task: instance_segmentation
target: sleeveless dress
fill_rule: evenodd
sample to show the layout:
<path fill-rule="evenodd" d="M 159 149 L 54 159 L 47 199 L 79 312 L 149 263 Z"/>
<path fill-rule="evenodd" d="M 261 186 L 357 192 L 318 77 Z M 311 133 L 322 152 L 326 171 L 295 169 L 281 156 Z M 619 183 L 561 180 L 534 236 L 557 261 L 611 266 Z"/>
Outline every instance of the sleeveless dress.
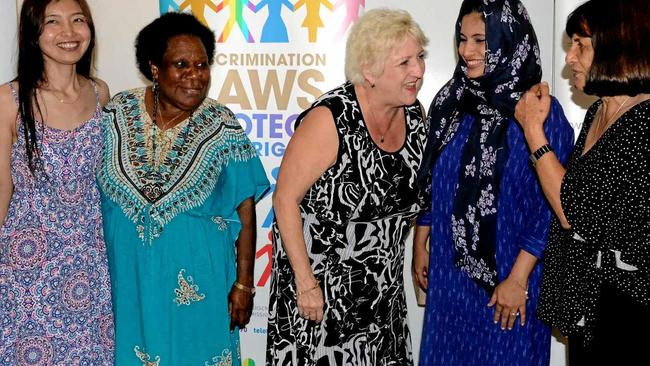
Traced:
<path fill-rule="evenodd" d="M 102 227 L 99 194 L 95 180 L 95 170 L 101 147 L 101 109 L 97 96 L 97 107 L 91 118 L 72 130 L 61 130 L 46 126 L 36 128 L 44 171 L 38 171 L 33 175 L 28 168 L 22 122 L 17 123 L 18 141 L 12 146 L 11 169 L 14 189 L 6 219 L 2 227 L 0 242 L 0 365 L 113 365 L 113 319 L 111 306 L 110 285 Z M 10 84 L 17 103 L 17 94 Z"/>
<path fill-rule="evenodd" d="M 369 136 L 352 83 L 347 83 L 322 96 L 312 107 L 325 106 L 332 112 L 339 137 L 339 148 L 336 162 L 310 188 L 300 204 L 306 246 L 313 271 L 323 290 L 325 303 L 324 318 L 319 324 L 300 317 L 297 310 L 294 274 L 281 242 L 277 224 L 273 224 L 274 242 L 274 258 L 270 294 L 267 359 L 267 365 L 293 365 L 310 366 L 341 365 L 372 366 L 413 364 L 403 280 L 404 256 L 404 242 L 415 216 L 424 205 L 424 199 L 417 188 L 416 179 L 426 141 L 428 126 L 423 118 L 420 102 L 404 107 L 406 131 L 405 143 L 398 151 L 391 153 L 381 150 Z"/>
<path fill-rule="evenodd" d="M 145 87 L 116 94 L 104 109 L 106 136 L 98 177 L 112 285 L 116 332 L 115 363 L 122 366 L 237 366 L 241 364 L 238 330 L 231 333 L 228 296 L 237 277 L 235 245 L 241 226 L 237 210 L 240 203 L 250 197 L 259 198 L 268 186 L 268 180 L 257 153 L 235 116 L 228 108 L 207 97 L 186 121 L 165 132 L 176 131 L 166 150 L 160 153 L 160 166 L 154 166 L 147 146 L 157 130 L 146 111 L 144 100 Z"/>

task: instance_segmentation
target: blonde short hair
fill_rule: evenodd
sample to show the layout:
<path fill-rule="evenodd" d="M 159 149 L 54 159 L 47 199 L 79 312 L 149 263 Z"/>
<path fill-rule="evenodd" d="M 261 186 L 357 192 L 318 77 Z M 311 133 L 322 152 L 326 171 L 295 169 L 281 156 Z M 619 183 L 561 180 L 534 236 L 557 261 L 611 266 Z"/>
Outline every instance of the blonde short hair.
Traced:
<path fill-rule="evenodd" d="M 385 59 L 394 47 L 406 40 L 408 36 L 412 36 L 423 48 L 428 44 L 428 40 L 421 29 L 408 12 L 402 10 L 382 8 L 377 8 L 365 12 L 352 27 L 346 44 L 345 77 L 355 85 L 363 84 L 365 80 L 363 70 L 366 66 L 375 77 L 383 73 Z"/>

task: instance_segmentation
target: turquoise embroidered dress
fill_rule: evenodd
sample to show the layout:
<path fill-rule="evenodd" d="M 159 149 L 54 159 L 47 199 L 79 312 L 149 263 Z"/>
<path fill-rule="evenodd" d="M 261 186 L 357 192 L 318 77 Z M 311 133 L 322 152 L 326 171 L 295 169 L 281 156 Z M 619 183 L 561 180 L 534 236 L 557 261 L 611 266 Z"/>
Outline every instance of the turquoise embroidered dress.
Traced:
<path fill-rule="evenodd" d="M 106 146 L 97 177 L 101 192 L 105 234 L 112 280 L 116 331 L 115 364 L 122 366 L 189 366 L 240 365 L 238 332 L 230 332 L 227 296 L 236 277 L 235 241 L 240 229 L 236 208 L 247 197 L 259 198 L 269 184 L 256 152 L 232 112 L 208 97 L 193 114 L 175 128 L 161 132 L 151 121 L 144 107 L 144 88 L 119 93 L 104 109 L 104 118 Z"/>

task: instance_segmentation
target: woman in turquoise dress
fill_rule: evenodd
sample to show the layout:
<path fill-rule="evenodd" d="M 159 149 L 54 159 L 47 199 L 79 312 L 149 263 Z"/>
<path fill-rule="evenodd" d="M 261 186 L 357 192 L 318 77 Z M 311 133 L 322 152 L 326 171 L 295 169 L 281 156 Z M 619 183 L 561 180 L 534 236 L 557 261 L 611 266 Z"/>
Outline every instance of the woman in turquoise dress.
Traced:
<path fill-rule="evenodd" d="M 155 20 L 141 31 L 136 42 L 137 63 L 143 75 L 153 82 L 152 86 L 122 92 L 113 97 L 104 110 L 105 144 L 98 179 L 102 197 L 102 209 L 113 291 L 113 300 L 116 323 L 116 343 L 115 362 L 119 365 L 240 365 L 238 327 L 244 326 L 249 320 L 252 309 L 255 236 L 255 201 L 267 189 L 268 181 L 256 152 L 232 112 L 224 106 L 206 97 L 210 81 L 210 65 L 213 59 L 215 43 L 213 33 L 189 14 L 168 13 Z"/>

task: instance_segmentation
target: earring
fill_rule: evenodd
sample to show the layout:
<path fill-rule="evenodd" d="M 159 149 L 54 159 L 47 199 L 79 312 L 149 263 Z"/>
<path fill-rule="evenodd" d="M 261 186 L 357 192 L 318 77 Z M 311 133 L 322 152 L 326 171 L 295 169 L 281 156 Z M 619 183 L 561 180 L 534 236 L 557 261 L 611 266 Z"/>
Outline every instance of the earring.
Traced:
<path fill-rule="evenodd" d="M 153 106 L 152 110 L 153 116 L 152 116 L 154 124 L 156 122 L 156 118 L 158 114 L 159 102 L 159 98 L 160 88 L 159 83 L 157 78 L 154 78 L 152 87 L 153 101 Z"/>
<path fill-rule="evenodd" d="M 159 90 L 159 83 L 157 78 L 154 78 L 153 81 L 152 90 L 153 94 L 158 94 Z"/>

